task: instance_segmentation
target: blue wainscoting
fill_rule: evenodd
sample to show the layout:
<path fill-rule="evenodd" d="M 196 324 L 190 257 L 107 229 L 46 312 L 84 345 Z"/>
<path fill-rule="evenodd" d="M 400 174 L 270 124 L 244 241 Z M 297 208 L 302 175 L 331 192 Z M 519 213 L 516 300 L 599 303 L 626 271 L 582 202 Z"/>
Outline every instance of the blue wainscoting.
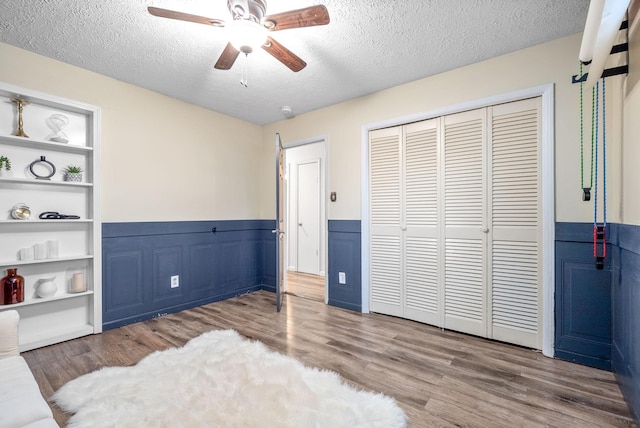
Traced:
<path fill-rule="evenodd" d="M 617 229 L 616 225 L 607 225 L 608 243 L 604 269 L 597 270 L 593 253 L 593 224 L 583 223 L 556 223 L 556 236 L 555 249 L 556 253 L 555 318 L 555 356 L 560 359 L 611 371 L 612 307 L 611 303 L 612 269 L 616 251 Z"/>
<path fill-rule="evenodd" d="M 623 394 L 638 424 L 640 425 L 640 226 L 626 225 L 619 225 L 618 250 L 614 259 L 613 280 L 612 286 L 613 316 L 612 366 Z"/>
<path fill-rule="evenodd" d="M 362 308 L 361 259 L 361 220 L 328 220 L 328 270 L 329 304 L 335 306 L 360 312 Z M 346 281 L 345 285 L 339 283 L 339 272 L 344 272 Z"/>
<path fill-rule="evenodd" d="M 275 238 L 271 231 L 275 225 L 275 220 L 235 220 L 229 221 L 149 222 L 139 223 L 104 223 L 102 228 L 103 270 L 103 329 L 109 329 L 262 289 L 275 291 Z M 179 274 L 179 287 L 172 289 L 170 277 Z"/>

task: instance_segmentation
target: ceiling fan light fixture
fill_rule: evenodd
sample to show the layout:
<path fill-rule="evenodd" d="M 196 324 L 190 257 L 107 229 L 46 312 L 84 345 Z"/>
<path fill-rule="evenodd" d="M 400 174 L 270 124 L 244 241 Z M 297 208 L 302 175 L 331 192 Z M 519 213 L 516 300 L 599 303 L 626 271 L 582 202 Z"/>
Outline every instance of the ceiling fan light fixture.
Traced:
<path fill-rule="evenodd" d="M 267 42 L 267 32 L 265 28 L 250 20 L 244 19 L 236 19 L 227 26 L 229 33 L 229 39 L 231 43 L 237 50 L 246 54 L 250 53 L 259 48 Z"/>

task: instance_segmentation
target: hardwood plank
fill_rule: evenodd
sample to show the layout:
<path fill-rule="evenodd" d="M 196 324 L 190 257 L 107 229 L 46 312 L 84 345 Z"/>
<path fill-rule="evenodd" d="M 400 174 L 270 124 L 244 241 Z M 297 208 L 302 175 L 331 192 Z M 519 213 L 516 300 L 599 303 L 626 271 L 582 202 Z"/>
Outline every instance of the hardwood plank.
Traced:
<path fill-rule="evenodd" d="M 286 286 L 287 294 L 291 294 L 296 296 L 324 302 L 325 300 L 325 277 L 323 276 L 309 274 L 291 271 L 287 271 Z"/>
<path fill-rule="evenodd" d="M 362 314 L 325 305 L 322 301 L 285 295 L 282 313 L 276 313 L 273 293 L 261 291 L 78 339 L 23 353 L 46 398 L 66 382 L 102 367 L 132 365 L 151 352 L 182 345 L 192 338 L 209 330 L 233 328 L 247 338 L 261 341 L 274 350 L 297 358 L 306 365 L 337 371 L 348 382 L 359 388 L 380 392 L 395 397 L 410 419 L 410 428 L 433 427 L 635 427 L 633 420 L 612 373 L 547 358 L 532 350 L 440 329 L 411 321 L 377 314 Z M 54 418 L 63 427 L 70 416 L 54 407 Z"/>

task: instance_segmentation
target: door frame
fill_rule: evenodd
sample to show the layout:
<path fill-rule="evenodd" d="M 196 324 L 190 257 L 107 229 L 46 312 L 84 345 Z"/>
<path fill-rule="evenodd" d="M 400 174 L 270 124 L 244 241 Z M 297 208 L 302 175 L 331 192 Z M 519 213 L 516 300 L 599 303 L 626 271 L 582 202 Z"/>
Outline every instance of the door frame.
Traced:
<path fill-rule="evenodd" d="M 324 223 L 324 234 L 321 238 L 323 244 L 324 262 L 321 267 L 320 273 L 324 273 L 325 278 L 324 285 L 324 303 L 327 304 L 329 296 L 328 277 L 328 229 L 327 225 L 328 219 L 328 205 L 329 201 L 328 196 L 329 169 L 328 152 L 328 138 L 326 134 L 288 142 L 283 142 L 282 146 L 285 152 L 284 163 L 288 165 L 286 155 L 287 149 L 318 143 L 322 144 L 323 150 L 323 158 L 320 162 L 320 169 L 321 175 L 325 175 L 322 183 L 320 192 L 321 204 L 320 209 L 321 219 L 321 223 Z M 289 211 L 289 200 L 292 195 L 289 191 L 289 186 L 285 183 L 286 188 L 285 198 L 284 221 L 283 229 L 288 231 L 290 220 L 288 215 Z M 289 246 L 288 239 L 285 239 L 285 254 L 289 254 Z M 284 275 L 284 290 L 287 291 L 286 275 Z"/>
<path fill-rule="evenodd" d="M 363 125 L 361 129 L 361 199 L 362 203 L 361 220 L 362 313 L 370 313 L 370 283 L 369 272 L 370 266 L 369 211 L 370 207 L 369 194 L 369 149 L 369 131 L 435 118 L 474 109 L 541 96 L 541 157 L 542 169 L 541 173 L 542 211 L 542 262 L 543 292 L 542 301 L 543 309 L 542 330 L 543 340 L 542 351 L 544 356 L 554 357 L 554 336 L 555 332 L 554 319 L 555 255 L 555 167 L 554 163 L 555 133 L 554 84 L 548 84 L 511 92 L 406 116 Z"/>

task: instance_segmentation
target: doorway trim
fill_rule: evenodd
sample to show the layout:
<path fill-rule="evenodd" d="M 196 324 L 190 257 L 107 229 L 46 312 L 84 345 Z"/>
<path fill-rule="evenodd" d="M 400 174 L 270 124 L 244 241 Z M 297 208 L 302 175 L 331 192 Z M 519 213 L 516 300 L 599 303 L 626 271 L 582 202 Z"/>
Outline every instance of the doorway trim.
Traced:
<path fill-rule="evenodd" d="M 285 151 L 285 163 L 287 163 L 286 154 L 287 149 L 318 143 L 322 144 L 322 150 L 324 162 L 320 161 L 320 169 L 324 174 L 324 179 L 321 194 L 321 220 L 324 224 L 324 233 L 322 237 L 324 258 L 323 266 L 321 266 L 321 274 L 323 271 L 325 275 L 324 288 L 324 303 L 328 304 L 328 278 L 328 229 L 327 225 L 328 221 L 328 191 L 327 193 L 329 179 L 328 138 L 326 134 L 288 142 L 283 142 L 283 147 Z M 290 193 L 287 187 L 287 194 L 284 221 L 284 230 L 288 230 L 291 220 L 288 215 L 289 201 Z M 285 241 L 285 253 L 289 253 L 288 237 Z M 287 288 L 285 274 L 284 289 L 286 293 Z"/>
<path fill-rule="evenodd" d="M 545 356 L 554 357 L 554 337 L 555 333 L 554 322 L 555 259 L 555 166 L 554 159 L 555 139 L 554 84 L 546 84 L 534 87 L 428 111 L 363 125 L 361 129 L 361 199 L 362 203 L 361 222 L 362 313 L 370 313 L 370 292 L 369 211 L 370 207 L 369 194 L 369 132 L 373 130 L 397 126 L 461 112 L 529 98 L 541 97 L 542 109 L 541 115 L 542 177 L 542 243 L 543 311 L 542 330 L 543 338 L 542 351 Z"/>

